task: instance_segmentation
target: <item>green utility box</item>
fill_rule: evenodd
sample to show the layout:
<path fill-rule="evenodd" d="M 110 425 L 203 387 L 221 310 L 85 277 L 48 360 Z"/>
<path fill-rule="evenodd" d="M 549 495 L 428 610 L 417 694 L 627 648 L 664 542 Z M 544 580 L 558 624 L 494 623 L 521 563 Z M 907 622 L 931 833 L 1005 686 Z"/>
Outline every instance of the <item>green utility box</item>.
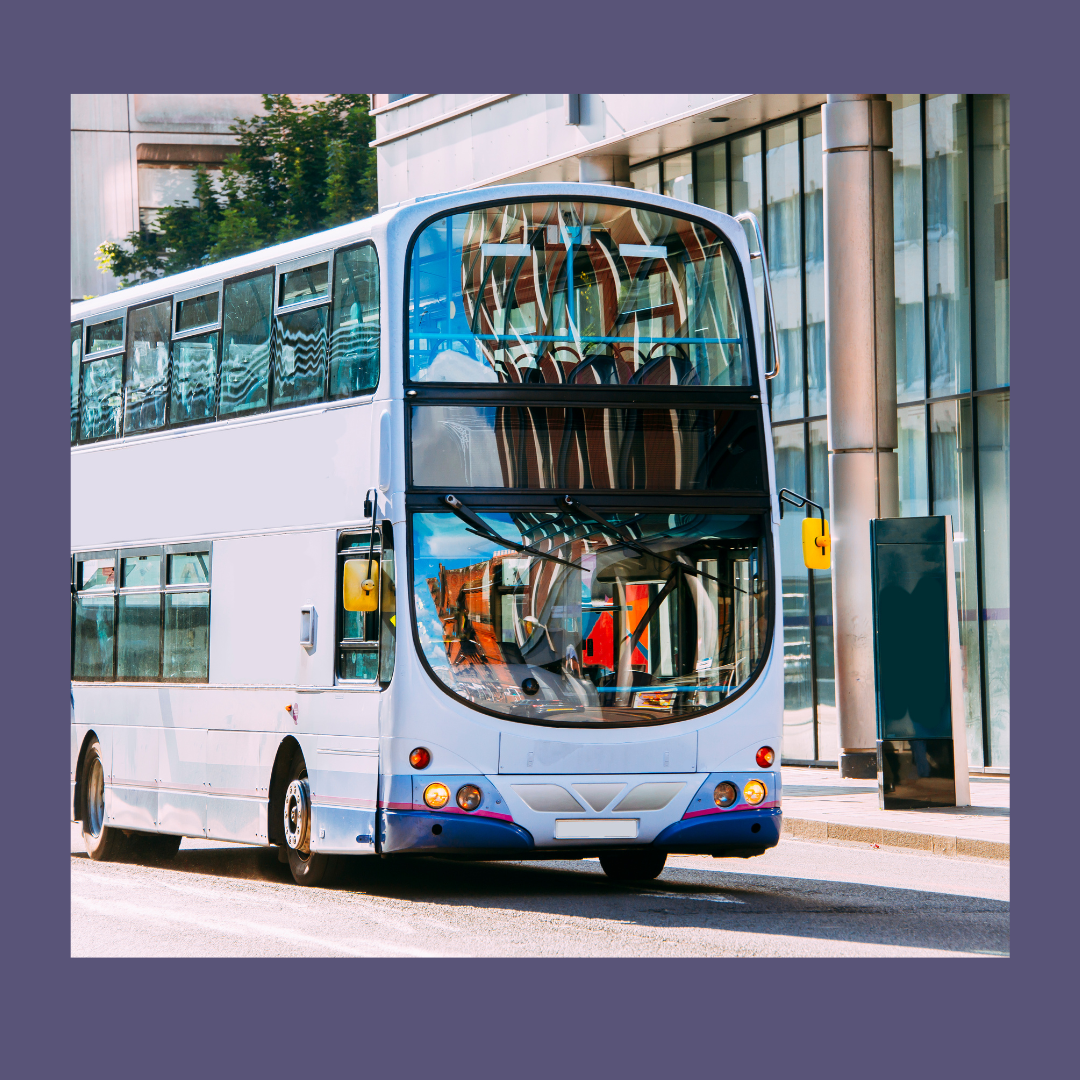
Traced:
<path fill-rule="evenodd" d="M 876 519 L 870 521 L 873 600 L 879 796 L 882 809 L 909 809 L 939 806 L 964 806 L 970 804 L 951 522 L 948 516 L 929 517 Z"/>

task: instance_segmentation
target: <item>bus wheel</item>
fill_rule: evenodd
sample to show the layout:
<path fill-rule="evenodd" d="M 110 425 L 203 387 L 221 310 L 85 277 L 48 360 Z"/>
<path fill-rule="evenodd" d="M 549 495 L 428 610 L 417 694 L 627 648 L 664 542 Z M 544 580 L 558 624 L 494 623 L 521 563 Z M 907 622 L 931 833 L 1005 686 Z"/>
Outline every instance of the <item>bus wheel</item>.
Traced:
<path fill-rule="evenodd" d="M 289 868 L 295 882 L 300 885 L 314 886 L 331 884 L 338 874 L 340 860 L 334 856 L 310 851 L 311 813 L 310 791 L 306 766 L 302 754 L 298 751 L 294 757 L 286 789 L 284 804 L 284 827 Z"/>
<path fill-rule="evenodd" d="M 104 785 L 104 774 L 100 743 L 96 738 L 87 749 L 84 759 L 82 777 L 83 805 L 81 809 L 82 819 L 82 834 L 85 847 L 90 859 L 97 861 L 108 861 L 120 859 L 126 852 L 128 839 L 119 828 L 105 826 Z"/>
<path fill-rule="evenodd" d="M 659 876 L 665 866 L 667 856 L 665 852 L 649 851 L 638 852 L 613 852 L 601 855 L 599 861 L 606 875 L 616 881 L 650 880 Z"/>

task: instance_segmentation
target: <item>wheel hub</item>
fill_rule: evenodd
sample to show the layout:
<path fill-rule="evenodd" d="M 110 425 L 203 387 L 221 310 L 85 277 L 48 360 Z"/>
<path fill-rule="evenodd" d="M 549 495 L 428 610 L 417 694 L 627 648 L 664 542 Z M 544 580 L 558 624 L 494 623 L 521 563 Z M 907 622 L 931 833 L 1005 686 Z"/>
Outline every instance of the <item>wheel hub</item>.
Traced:
<path fill-rule="evenodd" d="M 308 850 L 310 829 L 310 795 L 307 781 L 303 779 L 292 780 L 287 789 L 284 804 L 284 826 L 286 842 L 290 848 L 304 852 Z"/>

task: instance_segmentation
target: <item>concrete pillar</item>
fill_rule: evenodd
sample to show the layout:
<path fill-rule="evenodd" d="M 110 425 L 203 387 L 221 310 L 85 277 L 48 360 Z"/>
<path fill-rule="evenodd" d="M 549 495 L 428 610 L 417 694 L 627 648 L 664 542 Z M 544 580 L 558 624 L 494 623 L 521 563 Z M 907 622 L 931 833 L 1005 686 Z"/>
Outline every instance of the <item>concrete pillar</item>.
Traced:
<path fill-rule="evenodd" d="M 622 187 L 632 187 L 630 180 L 628 155 L 607 155 L 579 158 L 579 183 L 599 183 Z"/>
<path fill-rule="evenodd" d="M 896 417 L 891 120 L 891 109 L 885 95 L 829 95 L 822 109 L 823 143 L 826 337 L 829 459 L 833 546 L 832 571 L 836 701 L 838 709 L 841 776 L 868 778 L 876 776 L 876 721 L 869 530 L 870 518 L 898 516 L 897 427 Z"/>

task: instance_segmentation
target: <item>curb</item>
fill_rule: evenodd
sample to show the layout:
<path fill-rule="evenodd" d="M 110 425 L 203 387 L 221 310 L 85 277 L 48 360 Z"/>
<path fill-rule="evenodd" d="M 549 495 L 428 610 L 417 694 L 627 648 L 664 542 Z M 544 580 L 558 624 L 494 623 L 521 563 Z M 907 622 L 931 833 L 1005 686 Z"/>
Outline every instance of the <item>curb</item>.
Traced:
<path fill-rule="evenodd" d="M 783 819 L 782 835 L 805 841 L 820 842 L 848 842 L 869 843 L 879 846 L 926 852 L 947 857 L 974 857 L 1010 861 L 1010 844 L 1006 842 L 886 829 L 871 826 L 853 825 L 823 820 L 791 818 L 785 815 Z"/>

